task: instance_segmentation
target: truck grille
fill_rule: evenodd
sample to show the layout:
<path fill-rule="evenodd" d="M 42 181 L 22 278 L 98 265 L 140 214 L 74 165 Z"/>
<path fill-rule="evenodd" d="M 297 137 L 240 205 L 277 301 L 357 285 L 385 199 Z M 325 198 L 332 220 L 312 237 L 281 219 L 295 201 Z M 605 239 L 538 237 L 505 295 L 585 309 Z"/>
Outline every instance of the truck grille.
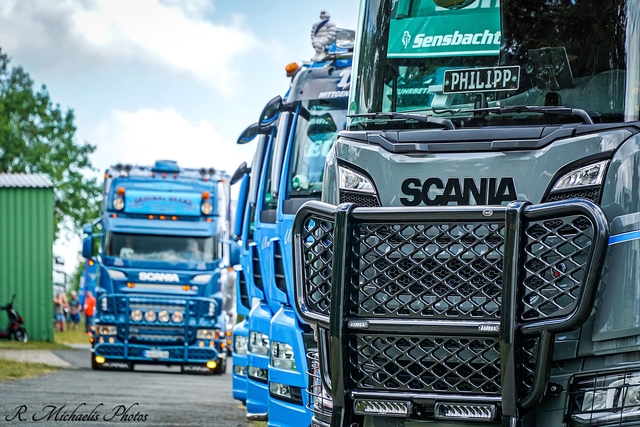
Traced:
<path fill-rule="evenodd" d="M 351 388 L 367 390 L 402 391 L 475 394 L 488 394 L 495 395 L 500 393 L 500 351 L 498 338 L 476 337 L 455 337 L 376 334 L 351 334 L 349 342 L 349 364 L 351 376 Z"/>
<path fill-rule="evenodd" d="M 545 199 L 546 202 L 551 202 L 556 201 L 567 200 L 577 198 L 581 198 L 590 200 L 598 205 L 600 203 L 601 195 L 601 187 L 597 187 L 595 188 L 591 188 L 579 190 L 573 190 L 551 194 L 548 195 Z"/>
<path fill-rule="evenodd" d="M 553 346 L 553 334 L 572 330 L 584 323 L 592 309 L 596 287 L 608 240 L 607 220 L 601 210 L 591 202 L 584 200 L 533 205 L 517 201 L 505 207 L 443 207 L 418 209 L 362 208 L 346 205 L 336 207 L 312 201 L 301 208 L 293 225 L 297 303 L 304 320 L 333 328 L 342 345 L 328 354 L 331 370 L 331 389 L 346 390 L 343 405 L 353 404 L 360 396 L 379 399 L 403 399 L 414 396 L 422 401 L 447 400 L 452 404 L 476 402 L 511 404 L 510 411 L 531 409 L 544 395 Z M 338 299 L 331 302 L 342 309 L 331 311 L 330 298 Z"/>
<path fill-rule="evenodd" d="M 243 307 L 250 308 L 251 304 L 248 291 L 246 279 L 246 274 L 244 270 L 242 270 L 237 273 L 239 276 L 239 284 L 240 302 Z"/>
<path fill-rule="evenodd" d="M 570 216 L 551 220 L 531 222 L 526 228 L 523 255 L 523 290 L 521 319 L 525 321 L 564 315 L 572 311 L 580 294 L 593 238 L 593 227 L 590 220 L 583 216 Z"/>
<path fill-rule="evenodd" d="M 359 192 L 353 192 L 341 190 L 340 193 L 340 203 L 354 203 L 360 206 L 365 207 L 379 207 L 381 206 L 379 201 L 377 195 L 368 194 L 364 194 Z"/>
<path fill-rule="evenodd" d="M 504 223 L 455 223 L 451 222 L 395 225 L 361 224 L 354 230 L 353 261 L 354 272 L 351 297 L 351 315 L 363 317 L 412 318 L 479 318 L 495 320 L 500 318 L 503 265 Z"/>
<path fill-rule="evenodd" d="M 287 292 L 286 286 L 284 266 L 282 256 L 281 246 L 278 242 L 274 242 L 274 261 L 275 283 L 277 288 L 282 292 L 286 294 Z"/>
<path fill-rule="evenodd" d="M 304 290 L 304 295 L 306 304 L 311 311 L 328 316 L 330 307 L 331 278 L 332 272 L 333 244 L 333 238 L 334 222 L 319 217 L 315 217 L 307 220 L 303 226 L 302 235 L 302 243 L 304 246 L 304 254 L 303 258 L 305 275 Z"/>
<path fill-rule="evenodd" d="M 263 284 L 261 271 L 259 257 L 256 247 L 251 248 L 252 259 L 252 263 L 253 277 L 254 284 L 258 290 L 264 292 L 264 288 Z"/>

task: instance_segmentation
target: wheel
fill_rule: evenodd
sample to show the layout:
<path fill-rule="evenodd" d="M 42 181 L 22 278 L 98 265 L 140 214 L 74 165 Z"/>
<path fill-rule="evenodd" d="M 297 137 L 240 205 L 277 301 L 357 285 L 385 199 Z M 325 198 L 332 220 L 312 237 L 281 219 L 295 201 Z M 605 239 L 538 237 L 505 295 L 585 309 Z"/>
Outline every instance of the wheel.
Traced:
<path fill-rule="evenodd" d="M 215 375 L 221 375 L 226 373 L 226 370 L 227 358 L 223 359 L 218 363 L 217 367 L 212 370 L 212 373 Z"/>
<path fill-rule="evenodd" d="M 26 343 L 28 342 L 28 335 L 25 329 L 24 328 L 20 328 L 14 332 L 14 339 L 19 342 Z"/>
<path fill-rule="evenodd" d="M 91 366 L 92 370 L 100 370 L 102 366 L 101 364 L 97 363 L 93 354 L 91 356 Z"/>

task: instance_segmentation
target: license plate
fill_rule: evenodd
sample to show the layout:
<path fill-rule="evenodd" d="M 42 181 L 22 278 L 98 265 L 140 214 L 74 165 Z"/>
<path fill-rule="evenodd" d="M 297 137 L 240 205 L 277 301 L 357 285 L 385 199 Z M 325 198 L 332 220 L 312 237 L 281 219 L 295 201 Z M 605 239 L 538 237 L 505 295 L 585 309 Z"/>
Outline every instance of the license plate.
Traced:
<path fill-rule="evenodd" d="M 447 70 L 444 73 L 444 77 L 443 94 L 467 93 L 491 91 L 510 91 L 517 90 L 519 86 L 520 66 L 509 66 L 507 67 L 479 68 Z"/>
<path fill-rule="evenodd" d="M 144 350 L 144 355 L 146 358 L 157 359 L 164 359 L 169 358 L 169 351 L 150 350 L 146 350 L 145 352 Z"/>

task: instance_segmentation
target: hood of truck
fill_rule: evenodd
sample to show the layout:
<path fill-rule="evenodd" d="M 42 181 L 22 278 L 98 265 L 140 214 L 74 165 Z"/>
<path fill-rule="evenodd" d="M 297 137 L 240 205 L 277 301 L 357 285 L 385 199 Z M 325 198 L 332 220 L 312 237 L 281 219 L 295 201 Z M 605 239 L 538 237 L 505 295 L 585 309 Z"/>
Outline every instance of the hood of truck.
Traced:
<path fill-rule="evenodd" d="M 598 160 L 610 158 L 614 151 L 633 134 L 628 128 L 603 129 L 580 133 L 562 128 L 554 137 L 552 132 L 540 131 L 541 137 L 537 139 L 518 140 L 519 130 L 514 128 L 512 140 L 495 141 L 496 130 L 477 129 L 472 132 L 451 130 L 404 131 L 412 134 L 409 142 L 393 143 L 383 133 L 369 132 L 342 132 L 335 146 L 335 152 L 330 156 L 324 198 L 328 203 L 339 204 L 337 165 L 358 171 L 371 178 L 381 204 L 386 207 L 476 205 L 505 205 L 514 200 L 526 200 L 539 204 L 556 181 L 567 172 Z M 449 142 L 432 141 L 437 136 L 441 136 L 444 131 Z M 395 152 L 389 151 L 390 146 Z"/>

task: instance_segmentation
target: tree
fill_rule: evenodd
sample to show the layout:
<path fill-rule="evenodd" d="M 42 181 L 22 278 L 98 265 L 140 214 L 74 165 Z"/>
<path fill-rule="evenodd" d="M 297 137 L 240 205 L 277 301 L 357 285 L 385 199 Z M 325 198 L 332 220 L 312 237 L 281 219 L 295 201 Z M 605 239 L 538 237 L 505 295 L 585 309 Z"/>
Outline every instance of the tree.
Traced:
<path fill-rule="evenodd" d="M 0 173 L 42 173 L 49 177 L 54 184 L 55 206 L 54 218 L 59 230 L 69 226 L 78 230 L 86 223 L 98 217 L 99 207 L 100 188 L 95 178 L 89 178 L 84 174 L 94 170 L 88 157 L 96 148 L 88 143 L 78 145 L 75 140 L 76 127 L 72 110 L 63 111 L 58 104 L 53 104 L 45 85 L 38 92 L 34 88 L 34 82 L 20 65 L 9 69 L 10 57 L 0 49 Z"/>

